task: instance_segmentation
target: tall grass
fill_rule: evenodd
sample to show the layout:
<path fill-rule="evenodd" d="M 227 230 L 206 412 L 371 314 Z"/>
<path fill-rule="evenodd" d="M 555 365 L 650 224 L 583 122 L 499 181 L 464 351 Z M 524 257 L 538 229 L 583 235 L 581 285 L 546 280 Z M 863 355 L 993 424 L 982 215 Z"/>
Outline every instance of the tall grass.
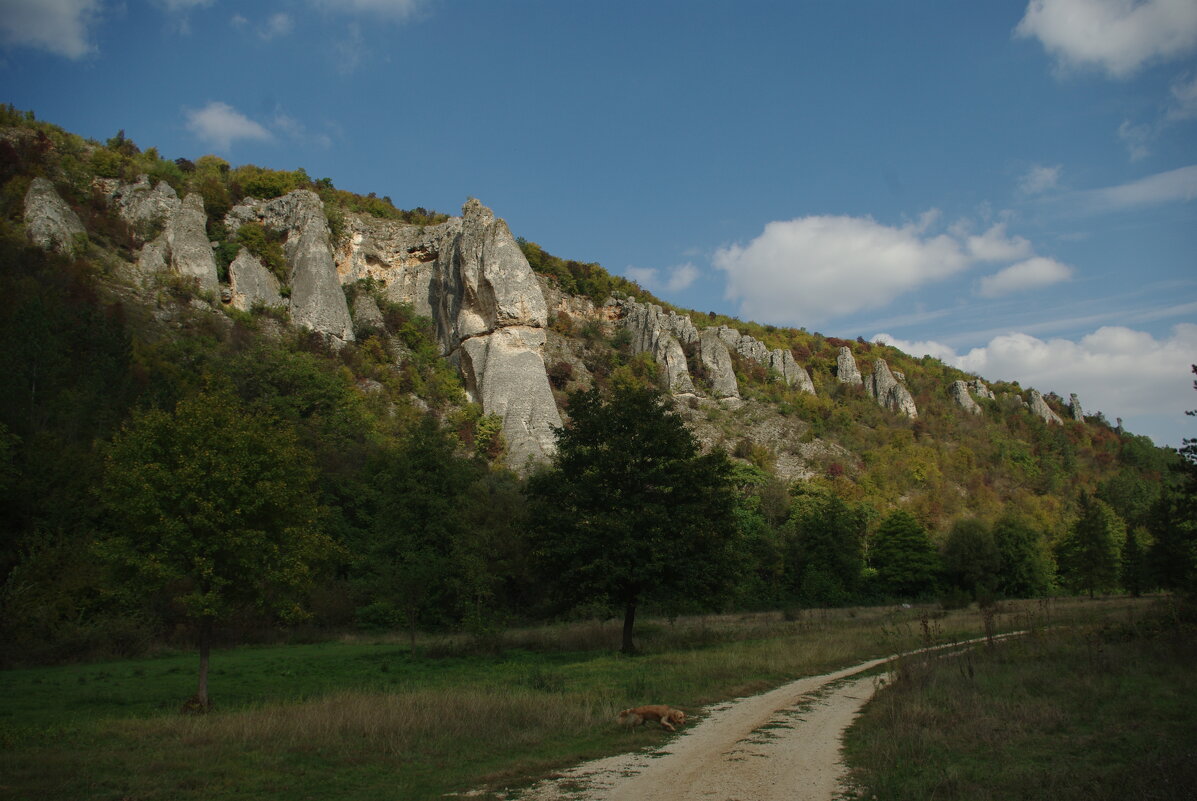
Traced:
<path fill-rule="evenodd" d="M 1039 629 L 1030 635 L 971 649 L 947 659 L 923 654 L 901 659 L 891 671 L 892 681 L 866 709 L 847 737 L 846 748 L 858 799 L 993 801 L 1016 798 L 1032 801 L 1170 801 L 1197 798 L 1197 629 L 1164 608 L 1149 614 L 1121 615 L 1101 623 Z"/>

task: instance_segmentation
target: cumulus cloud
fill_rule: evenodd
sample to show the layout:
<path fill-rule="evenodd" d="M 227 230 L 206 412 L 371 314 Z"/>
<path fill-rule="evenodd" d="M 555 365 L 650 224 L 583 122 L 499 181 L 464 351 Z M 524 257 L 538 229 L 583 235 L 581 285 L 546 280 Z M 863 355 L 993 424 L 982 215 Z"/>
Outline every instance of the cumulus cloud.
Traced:
<path fill-rule="evenodd" d="M 1058 185 L 1062 169 L 1061 165 L 1051 166 L 1036 165 L 1020 178 L 1018 184 L 1020 191 L 1028 195 L 1040 194 L 1055 189 Z"/>
<path fill-rule="evenodd" d="M 880 333 L 873 339 L 883 341 L 915 356 L 930 354 L 956 367 L 995 380 L 1016 380 L 1024 387 L 1056 392 L 1064 397 L 1076 392 L 1088 414 L 1101 409 L 1111 421 L 1123 416 L 1130 430 L 1152 436 L 1160 444 L 1179 445 L 1185 422 L 1184 410 L 1194 406 L 1190 367 L 1197 352 L 1197 324 L 1185 323 L 1174 326 L 1169 335 L 1158 339 L 1148 333 L 1120 326 L 1102 327 L 1076 341 L 1061 338 L 1044 340 L 1024 333 L 1013 333 L 995 337 L 987 344 L 960 355 L 948 346 L 933 342 L 905 342 Z"/>
<path fill-rule="evenodd" d="M 624 272 L 628 277 L 645 287 L 655 292 L 679 292 L 689 287 L 696 281 L 700 274 L 698 268 L 690 262 L 667 269 L 663 271 L 653 268 L 628 267 Z"/>
<path fill-rule="evenodd" d="M 220 150 L 227 150 L 235 140 L 268 141 L 274 138 L 266 128 L 242 114 L 226 103 L 213 101 L 201 109 L 185 109 L 186 125 L 187 129 L 204 142 Z"/>
<path fill-rule="evenodd" d="M 1009 236 L 1006 232 L 1006 223 L 1000 223 L 994 225 L 983 234 L 966 237 L 966 245 L 969 253 L 976 261 L 991 262 L 1012 261 L 1030 256 L 1032 252 L 1032 244 L 1026 239 L 1019 236 Z"/>
<path fill-rule="evenodd" d="M 726 297 L 740 302 L 741 314 L 772 323 L 798 319 L 815 321 L 885 305 L 898 295 L 930 281 L 940 280 L 967 268 L 971 259 L 957 240 L 947 235 L 928 236 L 924 230 L 928 221 L 893 228 L 863 217 L 814 216 L 768 223 L 761 235 L 745 246 L 735 244 L 719 249 L 712 258 L 715 266 L 727 273 Z"/>
<path fill-rule="evenodd" d="M 294 24 L 293 19 L 286 13 L 279 12 L 270 15 L 258 32 L 259 37 L 267 41 L 289 34 L 293 30 Z"/>
<path fill-rule="evenodd" d="M 1127 148 L 1132 161 L 1138 161 L 1150 155 L 1150 144 L 1156 135 L 1151 125 L 1144 124 L 1134 125 L 1128 120 L 1124 120 L 1118 128 L 1118 135 Z"/>
<path fill-rule="evenodd" d="M 0 36 L 5 44 L 39 49 L 72 59 L 79 59 L 97 49 L 91 41 L 91 30 L 99 18 L 100 6 L 99 0 L 4 0 L 0 5 Z"/>
<path fill-rule="evenodd" d="M 1039 288 L 1068 280 L 1072 277 L 1073 269 L 1067 265 L 1052 259 L 1043 257 L 1034 257 L 1010 266 L 981 280 L 979 294 L 983 297 L 992 298 L 1030 289 Z"/>
<path fill-rule="evenodd" d="M 1197 48 L 1197 4 L 1189 0 L 1145 0 L 1141 2 L 1126 0 L 1031 0 L 1022 19 L 1014 30 L 1017 36 L 1037 39 L 1062 67 L 1097 67 L 1113 77 L 1127 77 L 1149 62 L 1179 57 Z"/>

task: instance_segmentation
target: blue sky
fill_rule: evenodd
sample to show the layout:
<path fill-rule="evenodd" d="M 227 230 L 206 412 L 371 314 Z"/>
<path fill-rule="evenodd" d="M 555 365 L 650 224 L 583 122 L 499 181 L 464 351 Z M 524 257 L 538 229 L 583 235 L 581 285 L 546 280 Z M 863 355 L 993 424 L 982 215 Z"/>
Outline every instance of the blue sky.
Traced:
<path fill-rule="evenodd" d="M 205 155 L 331 177 L 339 187 L 452 213 L 474 195 L 507 220 L 514 232 L 565 258 L 593 261 L 638 281 L 671 303 L 850 338 L 886 339 L 914 355 L 929 353 L 980 375 L 1080 397 L 1083 405 L 1167 445 L 1197 435 L 1190 364 L 1197 362 L 1197 2 L 1187 0 L 988 0 L 984 2 L 638 2 L 415 0 L 0 0 L 0 68 L 6 101 L 85 136 L 106 140 L 118 130 L 169 157 Z"/>

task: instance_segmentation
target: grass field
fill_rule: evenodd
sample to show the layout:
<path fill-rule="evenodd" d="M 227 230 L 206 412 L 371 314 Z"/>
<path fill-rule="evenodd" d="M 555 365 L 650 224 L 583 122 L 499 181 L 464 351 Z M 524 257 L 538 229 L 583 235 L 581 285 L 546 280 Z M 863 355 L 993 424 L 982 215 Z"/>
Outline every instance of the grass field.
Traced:
<path fill-rule="evenodd" d="M 906 657 L 893 667 L 890 684 L 876 696 L 846 737 L 845 745 L 859 799 L 965 801 L 1189 801 L 1197 797 L 1197 626 L 1165 608 L 1147 617 L 1129 616 L 1076 627 L 1044 630 L 944 658 L 925 656 Z"/>
<path fill-rule="evenodd" d="M 662 701 L 695 712 L 716 701 L 753 693 L 792 679 L 917 647 L 1001 631 L 1058 626 L 1086 619 L 1135 626 L 1149 602 L 1114 599 L 1023 602 L 1005 605 L 999 614 L 892 607 L 805 612 L 789 620 L 778 614 L 703 617 L 669 622 L 649 620 L 639 631 L 644 655 L 629 659 L 616 653 L 617 623 L 591 623 L 507 632 L 499 653 L 476 653 L 468 639 L 425 639 L 413 654 L 402 638 L 350 638 L 318 644 L 236 648 L 213 653 L 211 683 L 215 712 L 205 716 L 183 716 L 176 710 L 194 690 L 196 657 L 189 653 L 166 653 L 146 659 L 0 672 L 0 799 L 424 799 L 478 787 L 515 785 L 579 760 L 654 744 L 666 736 L 658 729 L 621 730 L 613 721 L 620 707 Z"/>

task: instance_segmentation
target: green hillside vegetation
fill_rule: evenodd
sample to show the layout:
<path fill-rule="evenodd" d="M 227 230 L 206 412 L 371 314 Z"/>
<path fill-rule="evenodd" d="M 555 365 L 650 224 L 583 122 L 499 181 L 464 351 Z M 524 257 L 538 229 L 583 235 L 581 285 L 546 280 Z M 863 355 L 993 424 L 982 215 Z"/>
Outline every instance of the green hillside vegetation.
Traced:
<path fill-rule="evenodd" d="M 230 165 L 213 155 L 170 160 L 119 133 L 104 143 L 89 141 L 7 106 L 0 113 L 0 372 L 0 661 L 9 665 L 134 655 L 163 643 L 194 643 L 206 620 L 217 621 L 213 644 L 252 642 L 285 631 L 314 637 L 347 630 L 401 631 L 413 642 L 429 631 L 465 633 L 481 648 L 498 648 L 504 628 L 516 623 L 621 612 L 597 597 L 562 606 L 543 580 L 550 566 L 534 546 L 527 481 L 505 469 L 499 422 L 468 401 L 453 367 L 439 356 L 431 321 L 387 300 L 368 280 L 346 288 L 349 294 L 372 293 L 384 315 L 383 327 L 334 352 L 321 338 L 288 326 L 275 310 L 214 310 L 187 281 L 164 275 L 153 298 L 132 291 L 123 270 L 149 232 L 131 231 L 94 187 L 96 179 L 134 180 L 143 174 L 204 198 L 210 236 L 225 263 L 244 245 L 278 270 L 279 243 L 266 230 L 229 235 L 222 217 L 242 197 L 272 197 L 303 187 L 322 196 L 334 235 L 354 212 L 428 226 L 446 218 L 424 209 L 398 210 L 387 198 L 353 195 L 303 172 Z M 798 442 L 742 442 L 734 415 L 711 410 L 735 463 L 726 480 L 734 491 L 732 561 L 719 586 L 699 601 L 653 597 L 654 611 L 787 609 L 919 598 L 956 606 L 1006 595 L 1194 588 L 1193 461 L 1095 418 L 1048 427 L 1020 409 L 1013 384 L 994 384 L 999 401 L 981 401 L 983 415 L 963 414 L 947 396 L 948 384 L 966 375 L 929 357 L 915 358 L 885 346 L 687 311 L 698 326 L 727 323 L 773 347 L 785 347 L 812 373 L 818 397 L 795 392 L 753 363 L 737 362 L 742 393 L 754 408 L 799 425 Z M 225 468 L 245 481 L 266 481 L 267 467 L 238 457 L 236 446 L 269 435 L 305 469 L 276 477 L 277 499 L 307 487 L 314 507 L 296 526 L 324 543 L 244 596 L 222 591 L 235 580 L 161 569 L 178 551 L 147 560 L 117 546 L 146 534 L 143 499 L 115 494 L 162 452 L 204 452 L 205 426 L 163 423 L 206 419 L 205 404 L 234 417 Z M 572 336 L 603 398 L 623 387 L 654 387 L 660 378 L 650 357 L 631 354 L 626 331 L 558 319 L 554 329 Z M 28 245 L 22 220 L 24 194 L 35 176 L 49 178 L 89 232 L 70 255 L 49 254 Z M 832 375 L 836 351 L 850 346 L 864 370 L 879 357 L 903 373 L 920 409 L 917 422 L 895 416 Z M 656 303 L 650 294 L 592 263 L 564 261 L 523 240 L 531 265 L 561 287 L 600 303 L 618 292 Z M 213 492 L 168 521 L 167 549 L 245 511 L 220 507 L 227 493 Z M 772 469 L 779 450 L 817 441 L 828 443 L 813 479 L 787 484 Z M 586 389 L 552 363 L 548 368 L 567 414 L 570 390 Z M 1080 549 L 1113 565 L 1071 558 L 1100 528 L 1110 547 Z M 1099 502 L 1111 517 L 1109 526 L 1094 526 L 1084 512 Z"/>

